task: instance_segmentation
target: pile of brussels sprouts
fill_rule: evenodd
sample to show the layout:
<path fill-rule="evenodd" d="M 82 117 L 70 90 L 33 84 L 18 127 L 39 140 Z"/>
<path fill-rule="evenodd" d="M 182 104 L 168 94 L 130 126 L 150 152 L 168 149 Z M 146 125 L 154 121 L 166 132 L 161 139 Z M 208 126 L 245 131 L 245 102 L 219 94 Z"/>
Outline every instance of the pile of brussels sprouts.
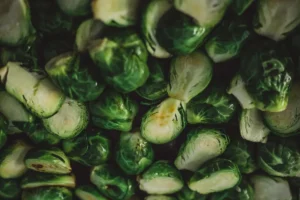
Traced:
<path fill-rule="evenodd" d="M 0 200 L 144 200 L 300 200 L 300 0 L 0 0 Z"/>

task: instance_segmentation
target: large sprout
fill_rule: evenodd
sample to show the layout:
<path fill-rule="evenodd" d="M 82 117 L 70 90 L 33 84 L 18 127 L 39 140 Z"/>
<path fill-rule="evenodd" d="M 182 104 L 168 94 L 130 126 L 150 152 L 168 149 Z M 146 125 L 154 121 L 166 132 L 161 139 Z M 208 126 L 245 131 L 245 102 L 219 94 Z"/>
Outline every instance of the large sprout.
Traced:
<path fill-rule="evenodd" d="M 180 56 L 176 57 L 172 60 L 170 74 L 170 83 L 168 89 L 168 95 L 173 98 L 178 99 L 187 103 L 189 101 L 205 89 L 211 81 L 213 68 L 212 69 L 212 64 L 210 60 L 204 53 L 198 52 L 194 52 L 186 56 Z"/>
<path fill-rule="evenodd" d="M 90 102 L 89 106 L 91 115 L 92 121 L 94 125 L 100 128 L 111 130 L 130 131 L 132 127 L 133 121 L 138 111 L 138 106 L 137 102 L 132 99 L 129 95 L 125 94 L 119 93 L 111 89 L 106 89 L 99 98 L 94 101 Z"/>

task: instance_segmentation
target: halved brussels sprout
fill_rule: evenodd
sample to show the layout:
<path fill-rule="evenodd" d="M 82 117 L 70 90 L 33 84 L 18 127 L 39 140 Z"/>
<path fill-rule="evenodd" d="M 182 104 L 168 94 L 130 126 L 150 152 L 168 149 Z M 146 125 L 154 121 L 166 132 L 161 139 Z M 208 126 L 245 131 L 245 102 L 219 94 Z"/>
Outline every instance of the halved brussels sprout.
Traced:
<path fill-rule="evenodd" d="M 90 175 L 90 179 L 93 184 L 97 187 L 100 192 L 109 198 L 116 200 L 121 200 L 128 199 L 135 194 L 135 183 L 128 177 L 124 175 L 118 169 L 111 165 L 107 164 L 103 164 L 93 168 Z"/>
<path fill-rule="evenodd" d="M 96 166 L 105 162 L 108 160 L 110 154 L 110 150 L 111 146 L 110 141 L 104 136 L 103 135 L 101 131 L 88 131 L 86 130 L 78 136 L 74 138 L 65 140 L 63 142 L 63 149 L 64 151 L 70 159 L 80 163 L 81 164 L 88 166 Z"/>
<path fill-rule="evenodd" d="M 72 191 L 66 188 L 62 187 L 41 187 L 32 189 L 24 190 L 23 189 L 22 196 L 22 200 L 64 200 L 73 200 L 73 198 Z"/>
<path fill-rule="evenodd" d="M 105 28 L 104 23 L 99 20 L 92 19 L 88 19 L 88 20 L 83 21 L 78 28 L 76 32 L 76 39 L 75 41 L 77 49 L 79 52 L 83 52 L 87 50 L 92 41 L 100 37 L 102 32 L 103 32 L 104 26 Z"/>
<path fill-rule="evenodd" d="M 231 7 L 233 10 L 237 15 L 241 15 L 251 6 L 254 1 L 255 3 L 255 0 L 233 0 L 233 3 L 232 1 Z"/>
<path fill-rule="evenodd" d="M 83 185 L 78 187 L 77 187 L 75 191 L 75 195 L 81 200 L 109 200 L 101 194 L 99 192 L 95 186 L 89 185 Z"/>
<path fill-rule="evenodd" d="M 246 109 L 242 110 L 239 120 L 239 126 L 241 137 L 246 140 L 253 142 L 259 142 L 264 143 L 266 142 L 271 131 L 265 126 L 263 122 L 262 113 L 258 110 L 254 108 L 255 109 Z"/>
<path fill-rule="evenodd" d="M 254 200 L 254 191 L 251 185 L 247 181 L 243 180 L 237 187 L 227 190 L 226 190 L 222 192 L 214 193 L 210 196 L 210 200 Z"/>
<path fill-rule="evenodd" d="M 121 133 L 120 139 L 116 148 L 116 162 L 125 173 L 131 175 L 135 175 L 139 174 L 145 170 L 152 163 L 154 159 L 154 152 L 150 143 L 148 142 L 143 138 L 141 136 L 139 131 L 131 131 L 133 132 L 125 133 Z"/>
<path fill-rule="evenodd" d="M 92 59 L 96 65 L 101 71 L 101 75 L 105 81 L 119 91 L 125 93 L 131 92 L 142 86 L 146 81 L 149 75 L 149 70 L 147 65 L 147 61 L 148 53 L 146 48 L 139 36 L 134 32 L 130 30 L 121 30 L 102 39 L 95 40 L 89 49 L 89 53 Z"/>
<path fill-rule="evenodd" d="M 25 164 L 28 169 L 31 169 L 35 171 L 47 173 L 58 174 L 66 174 L 70 173 L 72 169 L 71 168 L 70 162 L 66 155 L 65 156 L 64 152 L 57 148 L 52 148 L 50 149 L 33 149 L 28 152 L 25 158 Z"/>
<path fill-rule="evenodd" d="M 230 143 L 223 155 L 223 157 L 232 161 L 236 164 L 237 164 L 241 172 L 242 173 L 249 174 L 253 172 L 258 168 L 256 162 L 255 148 L 254 144 L 241 139 L 235 139 L 230 141 Z"/>
<path fill-rule="evenodd" d="M 237 103 L 232 95 L 227 94 L 226 89 L 220 85 L 217 84 L 208 88 L 198 95 L 193 98 L 187 105 L 187 119 L 188 123 L 193 124 L 216 124 L 225 123 L 229 121 L 233 116 L 238 106 Z"/>
<path fill-rule="evenodd" d="M 66 14 L 72 16 L 84 16 L 90 13 L 91 11 L 91 0 L 56 0 L 57 3 L 60 9 Z"/>
<path fill-rule="evenodd" d="M 146 197 L 145 196 L 145 200 L 178 200 L 174 197 L 162 195 L 151 195 Z"/>
<path fill-rule="evenodd" d="M 263 175 L 253 175 L 250 179 L 254 189 L 254 199 L 257 200 L 264 200 L 268 199 L 277 200 L 292 200 L 292 196 L 288 181 L 278 177 L 274 177 Z"/>
<path fill-rule="evenodd" d="M 143 98 L 147 100 L 145 101 L 150 103 L 148 104 L 151 104 L 151 102 L 155 102 L 167 97 L 167 83 L 163 70 L 164 66 L 165 68 L 163 61 L 158 59 L 153 58 L 149 58 L 151 59 L 148 59 L 148 64 L 150 72 L 149 78 L 147 80 L 145 84 L 136 90 L 136 93 Z"/>
<path fill-rule="evenodd" d="M 153 107 L 143 116 L 141 126 L 141 135 L 148 141 L 155 144 L 162 144 L 167 143 L 173 140 L 182 132 L 186 125 L 186 106 L 184 102 L 172 98 L 168 98 L 155 107 Z"/>
<path fill-rule="evenodd" d="M 238 166 L 229 160 L 223 159 L 217 159 L 213 161 L 206 164 L 202 167 L 196 172 L 194 174 L 189 181 L 188 185 L 191 190 L 196 191 L 201 194 L 208 194 L 221 191 L 232 188 L 239 184 L 241 180 L 241 175 Z"/>
<path fill-rule="evenodd" d="M 59 136 L 62 139 L 66 139 L 75 137 L 83 131 L 86 127 L 88 123 L 89 119 L 89 115 L 87 107 L 82 103 L 69 98 L 66 98 L 63 104 L 56 114 L 48 118 L 46 118 L 42 119 L 43 124 L 47 131 L 54 134 Z"/>
<path fill-rule="evenodd" d="M 75 176 L 71 174 L 66 174 L 68 175 L 62 174 L 64 175 L 58 174 L 51 174 L 38 172 L 32 171 L 28 171 L 24 176 L 22 179 L 21 184 L 21 188 L 23 189 L 27 189 L 40 187 L 51 186 L 58 186 L 74 188 L 76 185 Z"/>
<path fill-rule="evenodd" d="M 176 159 L 174 163 L 176 167 L 180 170 L 186 170 L 195 171 L 199 169 L 199 167 L 209 160 L 214 158 L 222 154 L 226 149 L 229 142 L 229 137 L 220 131 L 216 129 L 196 128 L 189 132 L 187 136 L 187 139 L 180 149 Z"/>
<path fill-rule="evenodd" d="M 184 185 L 180 172 L 174 167 L 166 161 L 157 161 L 151 165 L 138 179 L 139 184 L 139 188 L 149 194 L 171 194 L 175 193 L 179 191 L 183 188 Z"/>
<path fill-rule="evenodd" d="M 256 17 L 254 19 L 254 26 L 256 33 L 267 37 L 276 41 L 282 40 L 286 38 L 287 34 L 290 32 L 300 24 L 300 0 L 287 0 L 283 1 L 279 0 L 260 0 L 258 1 Z"/>
<path fill-rule="evenodd" d="M 27 153 L 31 148 L 28 144 L 23 141 L 19 140 L 18 140 L 13 143 L 13 144 L 8 146 L 2 150 L 1 149 L 0 156 L 0 177 L 6 179 L 11 179 L 18 178 L 25 174 L 27 170 L 26 166 L 24 162 L 24 159 Z"/>
<path fill-rule="evenodd" d="M 285 46 L 280 43 L 276 43 L 272 41 L 263 39 L 250 44 L 248 48 L 242 53 L 241 62 L 240 74 L 247 90 L 253 99 L 257 108 L 263 111 L 278 112 L 285 110 L 287 106 L 288 96 L 293 79 L 294 65 L 292 59 L 288 54 L 288 52 L 285 48 Z"/>
<path fill-rule="evenodd" d="M 291 90 L 289 94 L 289 98 L 287 107 L 284 111 L 275 113 L 273 112 L 264 112 L 263 116 L 266 124 L 271 131 L 275 134 L 282 137 L 286 137 L 300 133 L 300 83 L 299 81 L 292 83 L 292 87 Z"/>
<path fill-rule="evenodd" d="M 179 191 L 176 195 L 177 200 L 206 200 L 208 196 L 200 194 L 198 192 L 194 191 L 192 191 L 189 187 L 185 186 L 184 186 L 182 190 Z"/>
<path fill-rule="evenodd" d="M 216 63 L 227 61 L 239 55 L 242 48 L 251 34 L 250 29 L 247 24 L 243 19 L 235 19 L 231 21 L 229 20 L 224 20 L 215 30 L 211 35 L 205 46 L 206 51 L 212 60 Z"/>
<path fill-rule="evenodd" d="M 250 95 L 246 89 L 246 87 L 245 83 L 242 79 L 242 77 L 238 74 L 236 75 L 235 75 L 231 82 L 229 87 L 227 91 L 229 95 L 230 94 L 231 94 L 238 100 L 240 104 L 243 109 L 250 109 L 255 108 L 255 103 L 253 99 Z"/>
<path fill-rule="evenodd" d="M 174 0 L 175 8 L 184 13 L 190 16 L 195 19 L 198 24 L 204 27 L 213 27 L 221 21 L 229 5 L 231 4 L 232 0 L 179 0 Z"/>
<path fill-rule="evenodd" d="M 2 198 L 6 200 L 9 199 L 18 199 L 18 198 L 21 193 L 20 180 L 18 179 L 4 179 L 0 178 L 0 196 L 1 200 Z"/>
<path fill-rule="evenodd" d="M 69 52 L 70 53 L 65 53 L 55 57 L 48 61 L 45 67 L 46 71 L 54 83 L 69 97 L 77 100 L 82 102 L 95 100 L 104 90 L 104 84 L 98 81 L 93 78 L 91 68 L 92 68 L 89 63 L 82 63 L 82 58 L 78 55 L 73 54 L 75 53 Z"/>
<path fill-rule="evenodd" d="M 137 102 L 132 99 L 126 94 L 119 93 L 111 89 L 106 89 L 100 96 L 99 98 L 94 101 L 90 102 L 89 105 L 92 121 L 94 125 L 101 128 L 110 130 L 129 131 L 131 130 L 133 121 L 138 111 L 138 106 Z"/>
<path fill-rule="evenodd" d="M 150 54 L 155 57 L 160 58 L 166 58 L 171 57 L 171 54 L 166 50 L 162 47 L 160 45 L 157 40 L 156 35 L 157 31 L 157 26 L 160 19 L 166 12 L 172 8 L 172 1 L 166 0 L 153 0 L 148 3 L 148 4 L 146 8 L 143 13 L 141 25 L 142 27 L 142 34 L 145 41 L 146 46 Z"/>
<path fill-rule="evenodd" d="M 8 64 L 0 69 L 0 75 L 2 83 L 4 84 L 7 92 L 13 96 L 19 101 L 25 105 L 30 111 L 36 115 L 41 118 L 49 117 L 55 114 L 60 108 L 65 98 L 64 94 L 47 78 L 43 77 L 39 77 L 35 74 L 21 67 L 19 63 L 9 62 Z"/>
<path fill-rule="evenodd" d="M 298 145 L 295 141 L 290 140 L 290 141 L 282 139 L 280 140 L 270 140 L 265 144 L 260 144 L 258 150 L 258 163 L 259 167 L 269 174 L 274 176 L 285 177 L 300 177 L 300 153 Z"/>
<path fill-rule="evenodd" d="M 102 21 L 106 24 L 112 26 L 123 27 L 130 26 L 134 25 L 137 21 L 138 8 L 141 1 L 137 0 L 109 0 L 111 1 L 103 0 L 95 0 L 93 1 L 92 2 L 92 8 L 95 20 L 96 19 L 98 19 Z"/>
<path fill-rule="evenodd" d="M 204 40 L 211 30 L 212 28 L 207 27 L 203 27 L 197 24 L 193 18 L 179 11 L 174 8 L 171 8 L 162 15 L 157 24 L 156 37 L 159 44 L 169 52 L 174 55 L 185 55 L 191 53 L 202 44 Z"/>
<path fill-rule="evenodd" d="M 213 68 L 211 60 L 202 52 L 194 52 L 186 56 L 179 56 L 173 59 L 171 64 L 170 75 L 170 82 L 168 86 L 168 95 L 173 98 L 186 102 L 186 103 L 201 92 L 207 87 L 210 82 L 212 78 Z"/>
<path fill-rule="evenodd" d="M 30 38 L 35 31 L 31 23 L 30 9 L 26 0 L 2 0 L 0 3 L 0 44 L 4 45 L 13 46 L 17 46 L 26 43 L 30 42 Z"/>

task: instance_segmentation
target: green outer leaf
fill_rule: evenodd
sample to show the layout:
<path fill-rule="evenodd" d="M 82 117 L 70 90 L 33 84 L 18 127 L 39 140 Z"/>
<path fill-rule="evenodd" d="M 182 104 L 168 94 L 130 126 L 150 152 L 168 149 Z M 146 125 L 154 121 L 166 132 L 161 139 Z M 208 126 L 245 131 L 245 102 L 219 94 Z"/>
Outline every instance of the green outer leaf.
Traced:
<path fill-rule="evenodd" d="M 21 188 L 23 189 L 27 189 L 40 187 L 47 186 L 58 186 L 74 188 L 76 184 L 75 181 L 75 176 L 71 174 L 65 175 L 55 174 L 51 174 L 38 172 L 32 171 L 28 171 L 23 177 L 21 183 Z"/>
<path fill-rule="evenodd" d="M 121 133 L 120 139 L 116 148 L 116 162 L 125 173 L 131 175 L 135 175 L 139 174 L 145 170 L 154 160 L 154 152 L 150 143 L 148 142 L 143 138 L 141 136 L 139 132 L 131 132 L 129 133 Z"/>
<path fill-rule="evenodd" d="M 188 123 L 193 124 L 214 124 L 227 123 L 233 116 L 238 107 L 237 103 L 232 95 L 227 94 L 226 89 L 219 85 L 215 85 L 208 88 L 198 95 L 191 100 L 187 105 L 187 117 Z"/>
<path fill-rule="evenodd" d="M 82 185 L 78 187 L 77 187 L 75 191 L 75 195 L 81 200 L 109 200 L 101 194 L 99 192 L 95 186 L 91 185 Z"/>
<path fill-rule="evenodd" d="M 21 193 L 20 180 L 18 179 L 4 179 L 0 178 L 0 198 L 9 199 L 17 199 Z"/>
<path fill-rule="evenodd" d="M 89 54 L 96 65 L 101 71 L 102 78 L 106 81 L 106 83 L 112 86 L 117 90 L 121 92 L 126 93 L 131 92 L 142 86 L 146 81 L 149 75 L 149 70 L 146 62 L 147 62 L 148 53 L 146 48 L 139 36 L 134 32 L 130 30 L 124 30 L 117 33 L 113 34 L 108 37 L 103 39 L 94 41 L 94 42 L 89 50 Z"/>
<path fill-rule="evenodd" d="M 200 194 L 198 192 L 192 191 L 189 187 L 185 186 L 184 186 L 182 190 L 181 190 L 176 194 L 177 200 L 206 200 L 208 196 Z"/>
<path fill-rule="evenodd" d="M 128 199 L 135 194 L 135 183 L 129 178 L 119 171 L 118 169 L 111 165 L 107 164 L 103 164 L 93 168 L 90 175 L 90 179 L 93 184 L 97 186 L 98 190 L 103 194 L 109 198 L 116 200 L 123 200 Z"/>
<path fill-rule="evenodd" d="M 40 128 L 32 132 L 27 132 L 27 135 L 31 140 L 34 144 L 43 145 L 47 145 L 52 146 L 50 145 L 55 145 L 59 144 L 61 140 L 58 136 L 53 134 L 49 132 L 44 128 Z"/>
<path fill-rule="evenodd" d="M 258 168 L 256 162 L 255 148 L 254 144 L 242 139 L 234 139 L 233 141 L 232 139 L 228 147 L 225 152 L 224 151 L 223 157 L 232 161 L 236 164 L 237 164 L 241 172 L 242 173 L 249 174 L 253 172 Z"/>
<path fill-rule="evenodd" d="M 26 190 L 23 190 L 22 196 L 22 200 L 64 200 L 70 200 L 74 199 L 71 197 L 73 196 L 71 190 L 68 189 L 63 187 L 42 187 L 38 188 Z"/>
<path fill-rule="evenodd" d="M 26 167 L 35 171 L 47 173 L 62 174 L 66 174 L 70 173 L 72 169 L 71 170 L 70 162 L 66 155 L 65 156 L 64 152 L 57 148 L 53 148 L 49 149 L 33 149 L 28 152 L 25 158 L 25 163 Z"/>
<path fill-rule="evenodd" d="M 78 162 L 81 164 L 88 166 L 96 166 L 103 163 L 107 161 L 110 155 L 111 144 L 109 139 L 104 136 L 103 137 L 102 131 L 87 131 L 86 129 L 86 131 L 82 133 L 78 136 L 74 138 L 65 140 L 63 142 L 63 149 L 70 159 Z"/>
<path fill-rule="evenodd" d="M 128 95 L 119 93 L 111 89 L 106 89 L 99 98 L 94 101 L 90 102 L 89 106 L 93 124 L 98 127 L 110 130 L 129 131 L 131 130 L 133 121 L 138 111 L 138 104 L 132 99 Z"/>
<path fill-rule="evenodd" d="M 257 108 L 263 111 L 278 112 L 285 110 L 287 106 L 288 96 L 293 78 L 294 66 L 292 60 L 284 46 L 280 43 L 276 43 L 269 40 L 259 40 L 254 43 L 249 45 L 249 47 L 242 53 L 240 73 L 247 90 L 254 100 Z"/>
<path fill-rule="evenodd" d="M 193 18 L 181 12 L 176 10 L 175 8 L 172 8 L 166 12 L 160 19 L 157 26 L 156 37 L 159 44 L 169 52 L 174 55 L 185 55 L 191 53 L 203 43 L 206 37 L 212 29 L 207 27 L 203 27 L 195 23 Z"/>
<path fill-rule="evenodd" d="M 233 4 L 232 2 L 231 7 L 236 14 L 241 15 L 250 7 L 255 0 L 233 0 Z"/>
<path fill-rule="evenodd" d="M 91 0 L 71 0 L 56 0 L 57 3 L 60 9 L 66 14 L 72 16 L 84 16 L 89 14 L 90 12 L 91 14 Z"/>
<path fill-rule="evenodd" d="M 300 153 L 299 149 L 297 145 L 294 141 L 281 139 L 282 140 L 270 140 L 265 144 L 260 144 L 258 150 L 258 163 L 259 167 L 269 174 L 274 176 L 287 177 L 300 177 Z"/>
<path fill-rule="evenodd" d="M 178 200 L 174 197 L 162 195 L 151 195 L 146 197 L 145 196 L 145 200 Z"/>

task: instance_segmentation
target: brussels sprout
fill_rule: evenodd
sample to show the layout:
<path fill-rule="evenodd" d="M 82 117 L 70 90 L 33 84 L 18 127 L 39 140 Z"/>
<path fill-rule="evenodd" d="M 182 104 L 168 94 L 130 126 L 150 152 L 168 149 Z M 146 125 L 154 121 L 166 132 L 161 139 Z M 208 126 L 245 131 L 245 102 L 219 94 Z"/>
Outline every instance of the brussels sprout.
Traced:
<path fill-rule="evenodd" d="M 131 175 L 135 175 L 139 174 L 145 170 L 152 163 L 154 159 L 154 152 L 150 143 L 148 142 L 143 138 L 141 136 L 139 131 L 132 131 L 134 132 L 126 133 L 122 133 L 120 137 L 120 140 L 116 148 L 116 162 L 125 173 Z"/>
<path fill-rule="evenodd" d="M 131 92 L 142 86 L 146 81 L 149 75 L 149 70 L 147 64 L 147 59 L 148 55 L 147 50 L 142 41 L 137 34 L 129 30 L 122 30 L 117 33 L 112 34 L 108 37 L 98 40 L 94 41 L 89 50 L 90 55 L 97 67 L 101 70 L 101 74 L 105 81 L 119 91 L 126 93 Z"/>
<path fill-rule="evenodd" d="M 198 95 L 191 100 L 187 105 L 187 119 L 188 123 L 193 124 L 216 124 L 227 123 L 233 116 L 238 106 L 235 100 L 232 95 L 227 94 L 225 88 L 217 84 L 208 88 Z"/>
<path fill-rule="evenodd" d="M 119 93 L 110 89 L 106 89 L 100 96 L 99 98 L 94 101 L 90 102 L 89 106 L 92 120 L 93 124 L 98 127 L 110 130 L 129 131 L 131 130 L 133 121 L 138 111 L 138 104 L 132 99 L 128 95 Z"/>
<path fill-rule="evenodd" d="M 232 188 L 239 184 L 241 179 L 241 175 L 237 165 L 229 160 L 223 159 L 217 159 L 213 161 L 206 164 L 202 167 L 196 172 L 194 174 L 189 181 L 188 185 L 191 190 L 196 191 L 201 194 L 207 194 L 215 192 L 219 192 L 228 189 Z"/>
<path fill-rule="evenodd" d="M 286 137 L 300 133 L 300 92 L 299 94 L 300 86 L 300 82 L 298 81 L 293 83 L 291 90 L 289 94 L 289 99 L 287 107 L 284 111 L 280 112 L 273 113 L 271 112 L 266 112 L 263 114 L 264 120 L 269 129 L 275 134 L 282 137 Z"/>
<path fill-rule="evenodd" d="M 64 151 L 70 159 L 78 162 L 81 164 L 88 166 L 96 166 L 103 163 L 108 160 L 109 154 L 110 156 L 110 151 L 111 145 L 109 140 L 104 136 L 103 135 L 101 131 L 85 131 L 78 136 L 74 138 L 65 140 L 63 142 L 63 149 Z"/>
<path fill-rule="evenodd" d="M 217 193 L 213 193 L 210 197 L 210 200 L 249 200 L 254 200 L 254 191 L 252 187 L 247 181 L 243 180 L 238 186 L 229 190 L 226 190 L 222 192 Z"/>
<path fill-rule="evenodd" d="M 293 141 L 291 141 L 280 139 L 282 140 L 270 140 L 265 144 L 259 145 L 258 152 L 258 163 L 259 167 L 269 174 L 274 176 L 285 177 L 300 177 L 300 153 L 299 149 L 298 144 Z"/>
<path fill-rule="evenodd" d="M 246 109 L 242 110 L 239 120 L 239 126 L 241 137 L 246 140 L 253 142 L 258 142 L 265 143 L 267 140 L 270 133 L 270 130 L 264 125 L 261 112 L 258 110 L 254 108 L 255 109 Z"/>
<path fill-rule="evenodd" d="M 50 117 L 58 111 L 62 104 L 65 98 L 63 94 L 48 78 L 35 76 L 37 75 L 30 72 L 21 67 L 19 63 L 10 62 L 5 66 L 0 69 L 0 75 L 2 83 L 4 83 L 7 92 L 13 96 L 19 101 L 25 105 L 30 111 L 36 115 L 41 118 Z"/>
<path fill-rule="evenodd" d="M 82 22 L 76 32 L 76 39 L 75 41 L 77 49 L 79 52 L 83 52 L 87 50 L 92 41 L 96 39 L 101 36 L 101 32 L 102 33 L 104 28 L 104 24 L 101 21 L 92 19 L 89 19 Z"/>
<path fill-rule="evenodd" d="M 171 194 L 175 193 L 179 191 L 183 188 L 184 185 L 180 172 L 166 161 L 157 161 L 151 165 L 138 179 L 139 184 L 139 188 L 149 194 Z"/>
<path fill-rule="evenodd" d="M 283 40 L 287 35 L 290 32 L 300 24 L 300 9 L 299 11 L 300 4 L 300 0 L 287 0 L 283 1 L 279 0 L 259 0 L 258 3 L 256 16 L 254 20 L 254 27 L 256 32 L 260 35 L 265 36 L 276 41 Z M 281 14 L 285 12 L 285 15 Z"/>
<path fill-rule="evenodd" d="M 188 133 L 186 142 L 182 145 L 179 151 L 176 159 L 174 163 L 176 167 L 180 170 L 187 169 L 185 170 L 196 171 L 202 165 L 209 160 L 214 158 L 222 154 L 226 149 L 229 142 L 229 138 L 225 134 L 220 131 L 216 129 L 197 128 L 192 130 Z"/>
<path fill-rule="evenodd" d="M 24 159 L 27 153 L 31 148 L 28 144 L 23 141 L 19 140 L 17 140 L 11 145 L 1 150 L 0 155 L 0 177 L 6 179 L 12 179 L 21 177 L 27 170 L 26 165 L 25 167 Z"/>
<path fill-rule="evenodd" d="M 206 195 L 202 195 L 197 192 L 191 190 L 189 187 L 185 186 L 184 185 L 183 189 L 176 194 L 177 200 L 206 200 L 207 198 L 207 196 Z"/>
<path fill-rule="evenodd" d="M 90 185 L 83 185 L 78 187 L 77 187 L 75 191 L 75 195 L 81 200 L 109 200 L 101 194 L 99 192 L 94 186 Z"/>
<path fill-rule="evenodd" d="M 168 0 L 153 0 L 148 3 L 148 4 L 146 8 L 143 13 L 141 25 L 142 27 L 142 34 L 145 41 L 146 46 L 150 54 L 155 57 L 160 58 L 167 58 L 171 56 L 172 55 L 168 52 L 162 47 L 160 45 L 157 40 L 156 36 L 157 30 L 157 26 L 160 19 L 167 11 L 171 9 L 173 4 L 172 1 Z"/>
<path fill-rule="evenodd" d="M 257 169 L 257 165 L 255 159 L 255 148 L 254 144 L 241 139 L 235 139 L 230 141 L 230 143 L 223 155 L 225 158 L 230 160 L 237 164 L 241 173 L 249 174 L 253 172 Z"/>
<path fill-rule="evenodd" d="M 236 75 L 235 75 L 231 82 L 227 92 L 229 93 L 227 94 L 232 94 L 238 100 L 240 104 L 243 109 L 250 109 L 255 108 L 255 104 L 253 99 L 250 95 L 246 89 L 245 83 L 242 79 L 242 77 L 238 74 Z"/>
<path fill-rule="evenodd" d="M 103 0 L 94 0 L 92 3 L 92 8 L 95 20 L 96 19 L 98 19 L 102 21 L 106 24 L 111 26 L 124 27 L 135 25 L 137 21 L 137 17 L 138 9 L 140 2 L 139 0 L 109 0 L 111 1 Z"/>
<path fill-rule="evenodd" d="M 160 60 L 154 58 L 150 58 L 149 60 L 148 58 L 148 64 L 150 72 L 150 73 L 149 77 L 144 85 L 136 90 L 136 93 L 147 101 L 151 103 L 162 99 L 163 98 L 167 97 L 167 82 L 163 72 L 163 62 Z"/>
<path fill-rule="evenodd" d="M 60 174 L 66 174 L 70 173 L 72 169 L 71 170 L 70 162 L 66 155 L 65 156 L 64 152 L 57 148 L 52 148 L 50 149 L 33 149 L 28 152 L 25 158 L 25 164 L 28 169 L 31 169 L 35 171 L 47 173 Z"/>
<path fill-rule="evenodd" d="M 0 178 L 0 198 L 3 199 L 17 199 L 21 193 L 21 190 L 20 183 L 19 179 L 4 179 Z"/>
<path fill-rule="evenodd" d="M 281 178 L 277 177 L 273 177 L 264 175 L 253 175 L 250 179 L 254 189 L 254 199 L 257 200 L 264 200 L 268 199 L 277 200 L 292 200 L 292 195 L 290 190 L 289 183 L 285 180 Z"/>
<path fill-rule="evenodd" d="M 91 8 L 90 3 L 91 5 L 91 0 L 56 0 L 57 3 L 60 9 L 66 14 L 72 16 L 84 16 L 90 13 L 91 12 Z"/>
<path fill-rule="evenodd" d="M 238 15 L 242 15 L 252 4 L 255 0 L 233 0 L 233 3 L 232 1 L 231 7 L 236 14 Z"/>
<path fill-rule="evenodd" d="M 44 35 L 53 35 L 67 32 L 71 30 L 73 26 L 73 22 L 72 17 L 69 16 L 63 13 L 59 8 L 56 2 L 57 1 L 41 0 L 30 0 L 29 2 L 30 4 L 32 19 L 33 26 L 38 30 L 36 31 Z M 51 41 L 49 44 L 47 41 L 47 45 L 51 45 Z"/>
<path fill-rule="evenodd" d="M 174 197 L 162 195 L 151 195 L 146 197 L 145 196 L 145 200 L 178 200 Z"/>
<path fill-rule="evenodd" d="M 48 118 L 42 119 L 43 124 L 47 131 L 56 135 L 63 139 L 73 138 L 83 131 L 86 127 L 88 123 L 89 119 L 88 111 L 87 107 L 83 103 L 76 101 L 72 99 L 66 98 L 63 104 L 56 114 Z"/>
<path fill-rule="evenodd" d="M 77 100 L 82 102 L 95 100 L 102 93 L 104 89 L 104 85 L 98 81 L 93 78 L 89 69 L 91 66 L 82 66 L 87 64 L 82 63 L 80 57 L 71 53 L 65 53 L 60 55 L 53 58 L 46 64 L 45 69 L 48 74 L 55 84 L 69 97 Z"/>
<path fill-rule="evenodd" d="M 175 5 L 175 8 L 184 13 L 190 16 L 195 19 L 197 23 L 204 27 L 213 27 L 221 21 L 228 7 L 231 3 L 232 0 L 215 0 L 211 1 L 205 0 L 186 0 L 184 1 L 180 0 L 176 0 L 174 1 Z"/>
<path fill-rule="evenodd" d="M 68 189 L 63 187 L 40 187 L 38 188 L 26 190 L 23 190 L 22 195 L 22 200 L 64 200 L 70 200 L 74 199 L 71 197 L 73 196 L 71 190 Z"/>
<path fill-rule="evenodd" d="M 186 125 L 186 104 L 182 101 L 171 98 L 168 98 L 155 107 L 153 107 L 143 116 L 141 126 L 141 135 L 148 141 L 155 144 L 162 144 L 167 143 L 173 140 L 182 132 Z"/>
<path fill-rule="evenodd" d="M 170 75 L 170 83 L 168 86 L 168 95 L 173 98 L 178 99 L 187 103 L 189 101 L 205 89 L 211 81 L 213 70 L 212 64 L 209 58 L 204 54 L 200 52 L 194 52 L 186 56 L 179 56 L 173 59 L 171 64 Z"/>
<path fill-rule="evenodd" d="M 34 37 L 33 35 L 35 31 L 31 23 L 30 10 L 26 0 L 4 0 L 0 2 L 0 45 L 17 46 L 26 43 L 30 42 L 30 37 Z"/>
<path fill-rule="evenodd" d="M 246 42 L 250 35 L 250 30 L 245 21 L 241 19 L 230 21 L 225 19 L 215 30 L 210 38 L 205 45 L 206 51 L 212 60 L 216 63 L 227 61 L 239 55 L 241 50 L 243 46 Z"/>
<path fill-rule="evenodd" d="M 5 116 L 8 121 L 8 134 L 16 133 L 20 133 L 21 131 L 20 129 L 16 127 L 14 123 L 17 122 L 26 122 L 30 123 L 34 121 L 34 116 L 26 110 L 22 104 L 16 99 L 5 91 L 0 91 L 0 113 L 1 113 Z"/>
<path fill-rule="evenodd" d="M 61 140 L 58 136 L 53 134 L 49 132 L 44 128 L 39 128 L 32 132 L 27 132 L 27 135 L 34 144 L 43 145 L 55 145 L 59 144 Z"/>
<path fill-rule="evenodd" d="M 21 182 L 21 188 L 23 189 L 27 189 L 40 187 L 49 186 L 58 186 L 74 188 L 76 183 L 75 182 L 75 176 L 70 174 L 71 175 L 66 175 L 50 174 L 32 171 L 28 171 L 24 176 Z"/>
<path fill-rule="evenodd" d="M 198 25 L 193 18 L 179 11 L 174 8 L 171 8 L 166 12 L 162 15 L 157 24 L 156 36 L 158 43 L 170 53 L 176 55 L 185 55 L 191 53 L 203 42 L 205 38 L 211 30 L 211 28 L 205 27 Z"/>
<path fill-rule="evenodd" d="M 245 83 L 245 87 L 254 100 L 255 104 L 257 108 L 263 111 L 278 112 L 285 110 L 287 106 L 288 99 L 288 95 L 291 85 L 293 77 L 293 68 L 294 68 L 292 60 L 287 54 L 287 50 L 280 43 L 276 43 L 272 41 L 266 40 L 261 40 L 263 41 L 258 41 L 250 45 L 249 46 L 246 51 L 243 52 L 241 59 L 241 65 L 240 72 L 242 79 Z"/>
<path fill-rule="evenodd" d="M 116 200 L 124 200 L 128 199 L 135 194 L 135 183 L 129 178 L 121 173 L 118 169 L 111 165 L 105 164 L 103 164 L 93 168 L 90 175 L 91 182 L 96 185 L 96 186 L 100 192 L 109 198 Z"/>

